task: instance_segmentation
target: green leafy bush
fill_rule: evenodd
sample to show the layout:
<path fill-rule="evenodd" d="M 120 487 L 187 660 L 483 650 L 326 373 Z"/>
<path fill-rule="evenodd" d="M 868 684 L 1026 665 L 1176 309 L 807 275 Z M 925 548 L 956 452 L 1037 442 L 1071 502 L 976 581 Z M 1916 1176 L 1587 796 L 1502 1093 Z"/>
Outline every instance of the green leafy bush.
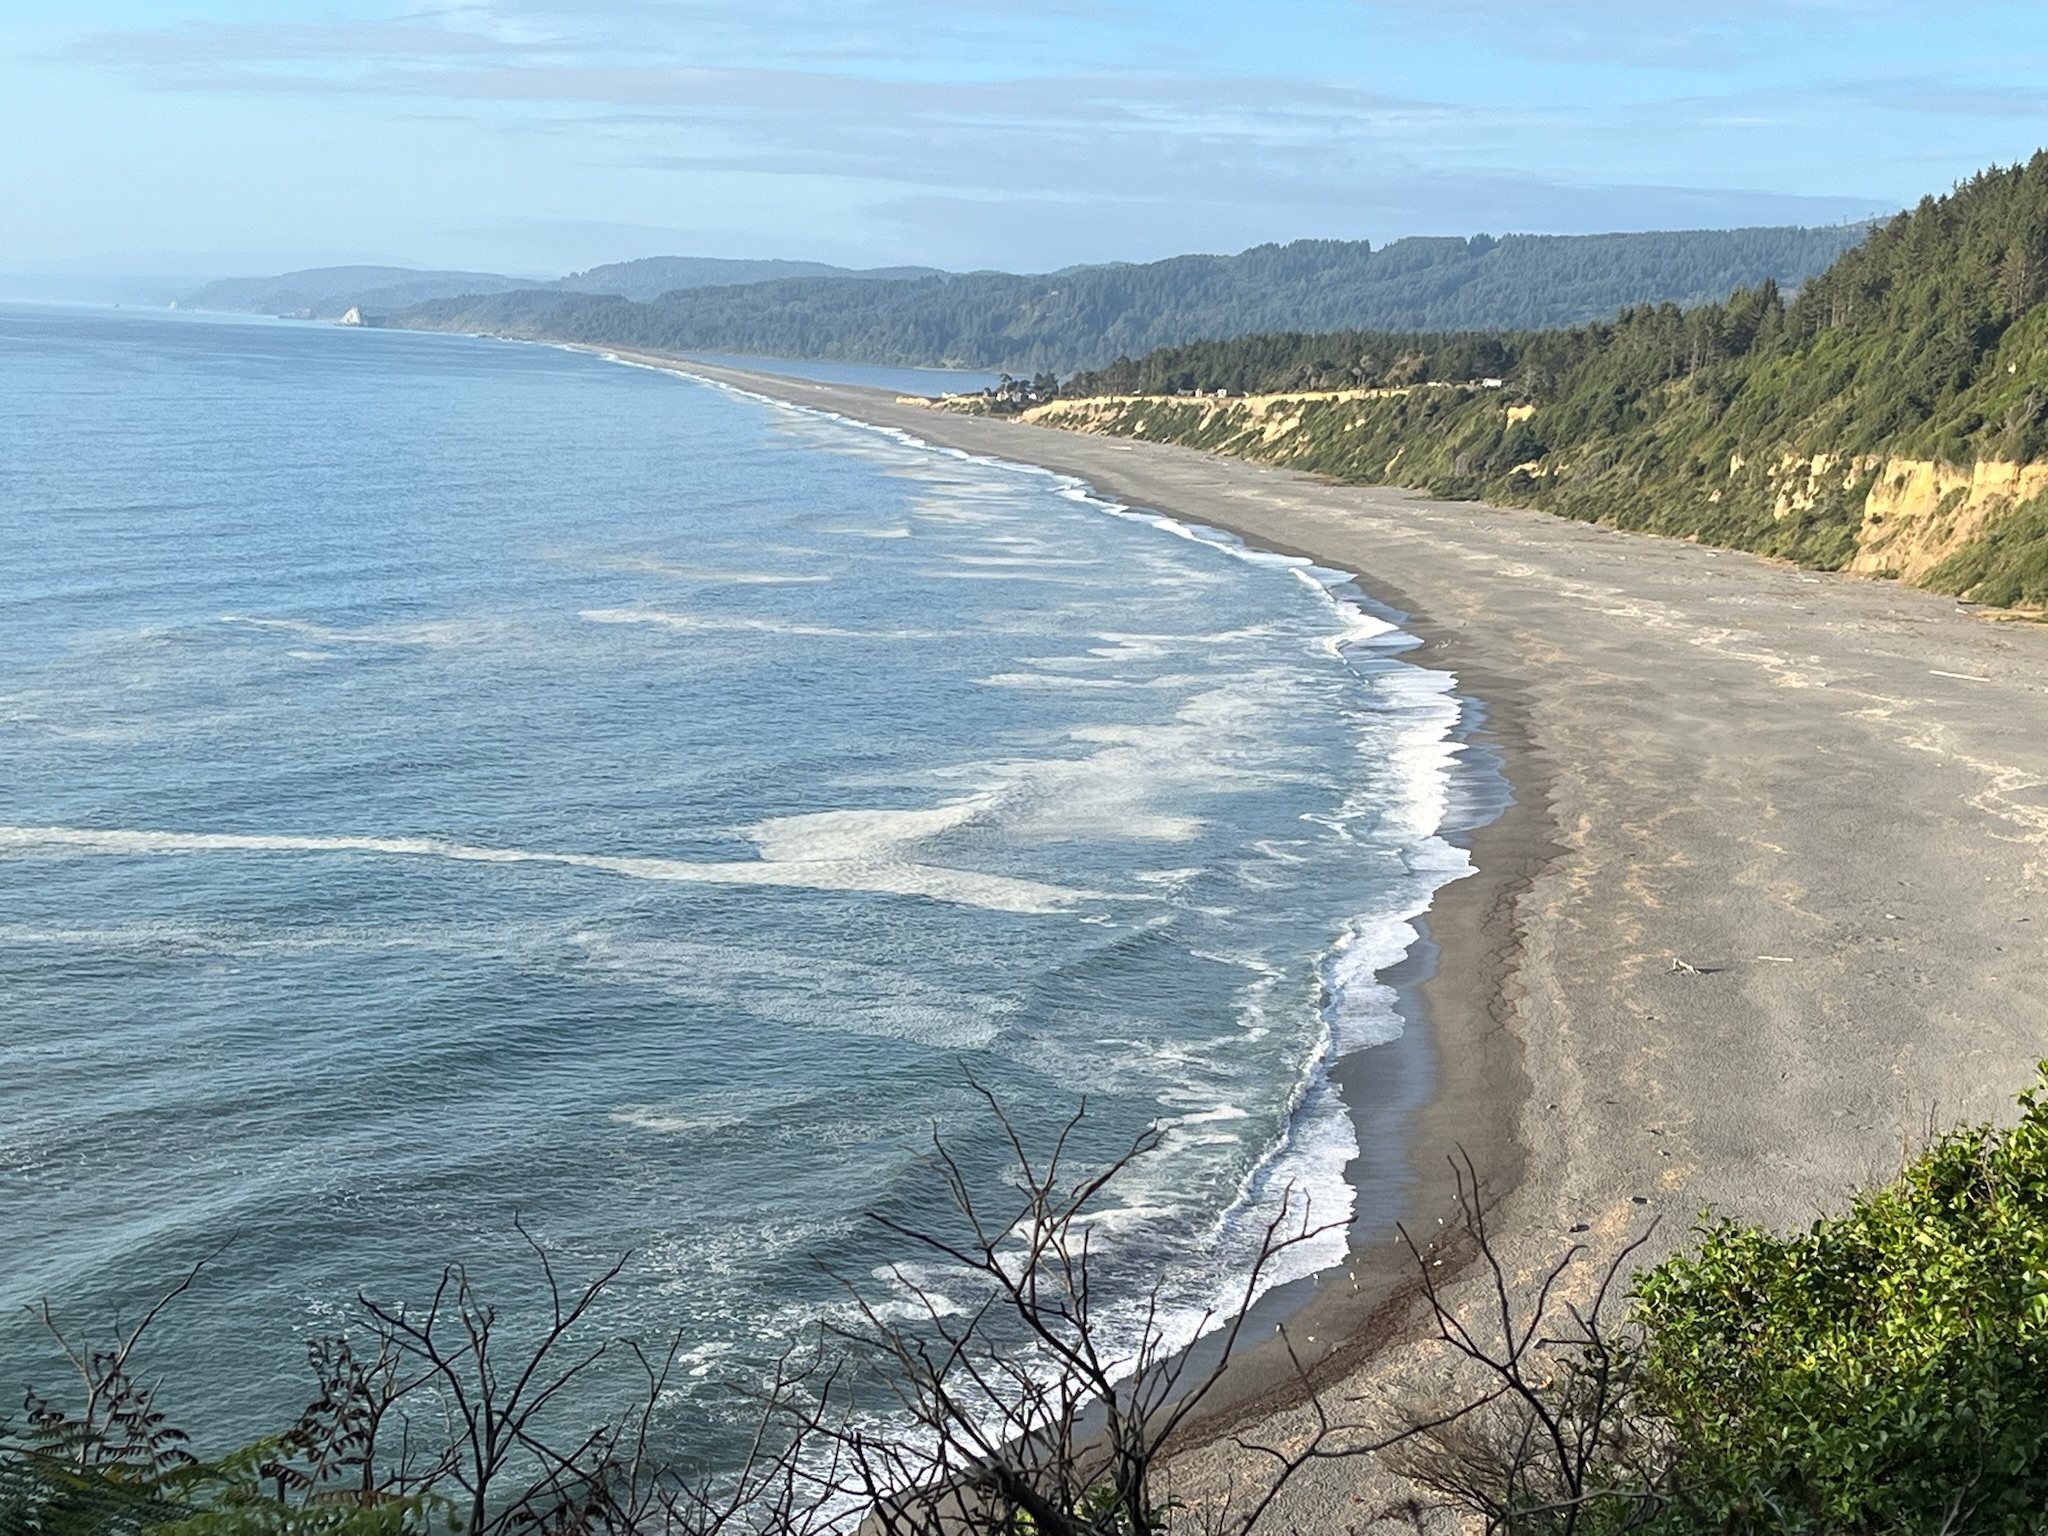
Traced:
<path fill-rule="evenodd" d="M 1946 559 L 1929 574 L 1925 583 L 1931 588 L 1997 606 L 2048 605 L 2048 496 L 2026 502 L 1992 523 L 1979 538 Z"/>
<path fill-rule="evenodd" d="M 1640 1409 L 1669 1421 L 1684 1522 L 1724 1529 L 1863 1531 L 2036 1531 L 2048 1526 L 2048 1062 L 2020 1101 L 2021 1119 L 2009 1129 L 1980 1126 L 1949 1132 L 1909 1163 L 1898 1178 L 1796 1236 L 1781 1236 L 1723 1221 L 1700 1230 L 1694 1247 L 1639 1277 L 1635 1295 L 1642 1342 Z"/>
<path fill-rule="evenodd" d="M 1397 1467 L 1494 1531 L 1522 1536 L 1794 1536 L 2048 1532 L 2048 1062 L 2042 1063 L 2011 1127 L 1971 1126 L 1946 1133 L 1847 1211 L 1786 1236 L 1724 1220 L 1702 1225 L 1690 1247 L 1637 1276 L 1627 1323 L 1610 1331 L 1599 1318 L 1633 1251 L 1613 1255 L 1583 1307 L 1559 1286 L 1582 1252 L 1559 1258 L 1530 1306 L 1490 1246 L 1477 1176 L 1467 1163 L 1460 1184 L 1462 1219 L 1444 1241 L 1469 1240 L 1496 1288 L 1470 1324 L 1437 1293 L 1430 1248 L 1415 1250 L 1443 1343 L 1469 1368 L 1465 1392 L 1389 1438 L 1358 1447 L 1336 1421 L 1273 1456 L 1284 1470 L 1354 1455 L 1395 1452 Z M 0 1428 L 0 1536 L 727 1536 L 825 1536 L 832 1494 L 859 1493 L 847 1507 L 891 1508 L 898 1536 L 1091 1532 L 1254 1536 L 1264 1497 L 1225 1528 L 1155 1496 L 1150 1480 L 1181 1399 L 1142 1399 L 1122 1459 L 1103 1466 L 1087 1413 L 1116 1383 L 1067 1365 L 1054 1395 L 1086 1435 L 1056 1457 L 1044 1433 L 997 1435 L 999 1443 L 1036 1445 L 1027 1461 L 885 1462 L 887 1481 L 823 1486 L 790 1455 L 743 1474 L 729 1502 L 672 1480 L 639 1457 L 668 1372 L 654 1361 L 643 1402 L 565 1455 L 532 1440 L 528 1412 L 477 1343 L 436 1331 L 451 1319 L 489 1330 L 462 1271 L 448 1271 L 455 1298 L 414 1314 L 364 1307 L 390 1330 L 374 1356 L 328 1340 L 308 1349 L 321 1392 L 292 1429 L 214 1462 L 195 1459 L 127 1365 L 141 1326 L 105 1350 L 74 1350 L 89 1406 L 73 1413 L 31 1392 L 25 1424 Z M 402 1421 L 399 1452 L 379 1451 L 380 1423 L 414 1391 L 437 1382 L 459 1416 L 472 1385 L 489 1397 L 420 1460 Z M 602 1345 L 555 1365 L 549 1357 L 616 1269 L 565 1305 L 513 1375 L 577 1373 L 602 1357 Z M 905 1402 L 944 1402 L 981 1436 L 979 1383 L 1009 1370 L 1015 1357 L 989 1353 L 966 1389 L 931 1374 Z M 1087 1298 L 1050 1286 L 1049 1336 L 1087 1339 Z M 979 1260 L 1034 1307 L 1039 1292 L 1007 1269 L 1015 1223 L 1000 1221 Z M 957 1500 L 963 1466 L 996 1468 L 978 1503 Z M 1049 1220 L 1056 1233 L 1110 1177 L 1103 1173 Z M 1026 1187 L 1040 1210 L 1059 1175 L 1050 1167 Z M 536 1453 L 537 1465 L 486 1459 L 515 1442 Z M 777 1377 L 772 1406 L 806 1377 Z M 873 1448 L 858 1420 L 845 1446 Z M 1029 1405 L 1044 1383 L 1024 1371 Z M 1024 1475 L 1057 1473 L 1043 1489 Z"/>

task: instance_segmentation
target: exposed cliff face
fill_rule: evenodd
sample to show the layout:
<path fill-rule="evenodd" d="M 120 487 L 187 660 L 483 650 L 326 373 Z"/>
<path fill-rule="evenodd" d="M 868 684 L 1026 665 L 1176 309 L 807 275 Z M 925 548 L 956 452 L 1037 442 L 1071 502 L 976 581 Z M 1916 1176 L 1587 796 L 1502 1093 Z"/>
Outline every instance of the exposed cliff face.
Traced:
<path fill-rule="evenodd" d="M 1784 454 L 1763 466 L 1751 467 L 1739 453 L 1730 457 L 1728 481 L 1732 492 L 1751 479 L 1750 491 L 1768 500 L 1774 520 L 1796 517 L 1835 497 L 1845 497 L 1860 514 L 1852 552 L 1841 566 L 1850 572 L 1932 586 L 1964 596 L 1975 595 L 1961 556 L 2012 523 L 2013 517 L 2048 492 L 2048 464 L 1985 459 L 1968 466 L 1899 455 Z M 1717 489 L 1708 499 L 1718 501 L 1723 493 Z"/>
<path fill-rule="evenodd" d="M 1411 386 L 1239 396 L 1119 396 L 1057 401 L 1022 412 L 1024 420 L 1084 432 L 1186 443 L 1250 458 L 1290 458 L 1288 439 L 1299 433 L 1312 411 L 1326 412 L 1362 402 L 1405 398 L 1419 392 L 1453 389 L 1450 385 L 1420 384 Z"/>
<path fill-rule="evenodd" d="M 2048 464 L 1983 461 L 1967 468 L 1927 460 L 1890 458 L 1878 467 L 1866 500 L 1857 553 L 1847 568 L 1863 573 L 1894 576 L 1917 585 L 1923 582 L 1935 569 L 1982 536 L 2001 519 L 2048 489 Z"/>
<path fill-rule="evenodd" d="M 1411 387 L 1393 389 L 1328 391 L 1244 396 L 1163 397 L 1159 396 L 1119 396 L 1057 401 L 1023 412 L 1024 420 L 1083 432 L 1187 442 L 1248 456 L 1264 456 L 1255 450 L 1274 445 L 1301 427 L 1306 402 L 1333 404 L 1409 394 Z"/>
<path fill-rule="evenodd" d="M 1736 451 L 1703 499 L 1712 508 L 1734 500 L 1756 506 L 1776 523 L 1808 517 L 1819 507 L 1844 504 L 1861 519 L 1841 568 L 2002 603 L 2016 600 L 2000 591 L 1982 552 L 2013 532 L 2018 521 L 2048 505 L 2048 462 L 2016 463 L 1987 458 L 1969 467 L 1897 455 L 1783 454 L 1755 462 Z M 1430 445 L 1403 442 L 1389 454 L 1338 463 L 1338 447 L 1348 437 L 1362 449 L 1379 435 L 1363 431 L 1381 411 L 1367 404 L 1441 391 L 1444 403 L 1480 407 L 1485 397 L 1475 386 L 1434 384 L 1397 388 L 1218 397 L 1121 396 L 1057 401 L 1024 412 L 1024 419 L 1076 431 L 1166 441 L 1338 473 L 1343 477 L 1427 486 L 1429 478 L 1418 466 Z M 1574 467 L 1553 455 L 1524 460 L 1511 471 L 1535 504 L 1545 504 L 1544 485 L 1571 475 Z M 1541 415 L 1536 404 L 1518 402 L 1484 407 L 1502 412 L 1507 427 L 1531 423 Z M 1403 473 L 1408 447 L 1421 449 Z M 2020 596 L 2020 607 L 2039 606 Z"/>

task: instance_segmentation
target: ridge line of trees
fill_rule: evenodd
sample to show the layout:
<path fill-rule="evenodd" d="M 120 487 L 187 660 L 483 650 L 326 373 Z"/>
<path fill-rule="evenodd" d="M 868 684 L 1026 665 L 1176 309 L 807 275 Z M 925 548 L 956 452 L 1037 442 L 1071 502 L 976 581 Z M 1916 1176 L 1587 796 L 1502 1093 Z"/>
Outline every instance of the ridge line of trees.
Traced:
<path fill-rule="evenodd" d="M 1404 239 L 1376 249 L 1367 242 L 1307 241 L 1256 247 L 1233 256 L 1188 255 L 1151 263 L 1086 266 L 1037 276 L 983 271 L 875 282 L 855 277 L 805 277 L 666 293 L 647 302 L 532 290 L 431 300 L 390 314 L 388 325 L 641 347 L 904 365 L 973 367 L 1017 373 L 1073 370 L 1200 337 L 1225 337 L 1292 327 L 1452 328 L 1568 326 L 1642 301 L 1703 302 L 1767 278 L 1796 286 L 1865 236 L 1867 225 L 1590 235 Z"/>
<path fill-rule="evenodd" d="M 1151 395 L 1090 423 L 1093 429 L 1242 453 L 1354 482 L 1404 484 L 1450 498 L 1481 498 L 1838 568 L 1858 554 L 1866 504 L 1884 460 L 1893 456 L 1955 466 L 2048 461 L 2048 151 L 2017 165 L 1991 168 L 1884 224 L 1791 296 L 1768 280 L 1695 308 L 1644 304 L 1572 329 L 1441 332 L 1295 332 L 1191 342 L 1069 376 L 1062 396 Z M 2048 604 L 2048 501 L 2038 498 L 2001 509 L 1981 535 L 1924 578 L 1929 586 L 1991 604 Z M 1473 385 L 1375 400 L 1307 402 L 1298 429 L 1269 439 L 1241 411 L 1179 404 L 1173 397 L 1375 387 L 1425 382 Z"/>

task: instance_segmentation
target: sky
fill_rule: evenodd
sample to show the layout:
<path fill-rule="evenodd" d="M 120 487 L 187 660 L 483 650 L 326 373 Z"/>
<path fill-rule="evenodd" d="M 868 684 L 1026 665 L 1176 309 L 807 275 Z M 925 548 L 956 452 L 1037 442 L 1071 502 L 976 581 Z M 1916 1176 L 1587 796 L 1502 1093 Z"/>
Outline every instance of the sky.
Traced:
<path fill-rule="evenodd" d="M 2023 0 L 847 0 L 0 0 L 0 272 L 82 280 L 201 278 L 358 261 L 551 275 L 642 255 L 677 254 L 1036 270 L 1298 239 L 1826 223 L 1887 212 L 2048 143 L 2048 3 Z"/>

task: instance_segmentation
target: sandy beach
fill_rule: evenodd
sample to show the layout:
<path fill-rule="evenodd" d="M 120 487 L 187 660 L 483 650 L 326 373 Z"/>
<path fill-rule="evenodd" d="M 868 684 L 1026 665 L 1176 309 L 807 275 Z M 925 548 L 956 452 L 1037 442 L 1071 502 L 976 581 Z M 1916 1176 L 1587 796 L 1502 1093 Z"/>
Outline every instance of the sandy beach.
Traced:
<path fill-rule="evenodd" d="M 1437 1075 L 1411 1144 L 1408 1220 L 1426 1232 L 1450 1206 L 1447 1156 L 1465 1148 L 1498 1201 L 1495 1230 L 1516 1267 L 1542 1263 L 1576 1240 L 1608 1253 L 1661 1217 L 1646 1256 L 1679 1242 L 1702 1209 L 1794 1228 L 1890 1173 L 1931 1124 L 2006 1117 L 2048 1039 L 2048 627 L 1969 610 L 1942 596 L 1529 513 L 1331 484 L 1247 462 L 903 405 L 883 392 L 687 365 L 691 372 L 961 449 L 1073 473 L 1108 495 L 1351 571 L 1426 643 L 1409 659 L 1448 670 L 1486 707 L 1485 738 L 1502 754 L 1517 804 L 1474 841 L 1478 874 L 1443 891 L 1429 921 L 1440 962 L 1422 990 Z M 1319 1383 L 1361 1383 L 1414 1328 L 1409 1259 L 1388 1239 L 1367 1242 L 1289 1324 Z M 1326 1530 L 1356 1524 L 1368 1507 L 1347 1480 L 1305 1479 L 1289 1524 Z M 1239 1425 L 1284 1409 L 1299 1389 L 1270 1361 L 1239 1375 L 1223 1409 Z M 1347 1092 L 1370 1094 L 1371 1052 L 1349 1059 Z"/>

